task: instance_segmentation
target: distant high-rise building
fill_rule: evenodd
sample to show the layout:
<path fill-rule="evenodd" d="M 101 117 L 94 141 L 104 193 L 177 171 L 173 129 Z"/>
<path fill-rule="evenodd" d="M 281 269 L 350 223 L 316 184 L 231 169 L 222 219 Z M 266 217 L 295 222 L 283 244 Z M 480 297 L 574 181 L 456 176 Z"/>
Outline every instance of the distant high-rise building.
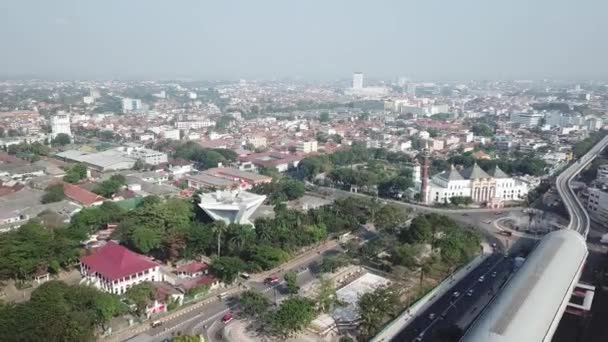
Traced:
<path fill-rule="evenodd" d="M 123 113 L 126 113 L 139 110 L 142 108 L 142 103 L 140 99 L 123 98 L 122 101 L 122 105 Z"/>
<path fill-rule="evenodd" d="M 94 88 L 90 88 L 89 92 L 89 96 L 95 98 L 100 98 L 101 96 L 101 95 L 100 91 Z"/>
<path fill-rule="evenodd" d="M 416 95 L 416 84 L 412 83 L 411 83 L 407 85 L 407 94 L 413 97 L 417 96 Z"/>
<path fill-rule="evenodd" d="M 408 82 L 409 81 L 407 77 L 400 76 L 397 81 L 397 85 L 400 87 L 405 87 Z"/>
<path fill-rule="evenodd" d="M 70 119 L 70 115 L 63 111 L 59 111 L 58 113 L 50 117 L 51 129 L 51 136 L 53 139 L 59 134 L 66 134 L 71 136 Z"/>
<path fill-rule="evenodd" d="M 513 113 L 510 117 L 510 122 L 514 124 L 518 124 L 524 127 L 529 127 L 531 128 L 539 126 L 540 122 L 544 118 L 544 114 L 538 113 Z"/>
<path fill-rule="evenodd" d="M 363 89 L 363 73 L 361 72 L 357 72 L 353 73 L 353 79 L 352 88 L 355 89 Z"/>

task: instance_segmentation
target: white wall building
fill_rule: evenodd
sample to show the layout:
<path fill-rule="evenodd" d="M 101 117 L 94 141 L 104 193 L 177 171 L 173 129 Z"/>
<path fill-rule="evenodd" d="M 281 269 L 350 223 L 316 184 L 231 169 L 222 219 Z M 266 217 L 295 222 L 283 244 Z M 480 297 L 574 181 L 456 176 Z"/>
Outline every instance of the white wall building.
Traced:
<path fill-rule="evenodd" d="M 167 139 L 179 140 L 180 138 L 180 130 L 178 129 L 172 129 L 170 130 L 163 130 L 161 133 L 164 138 Z"/>
<path fill-rule="evenodd" d="M 193 121 L 176 121 L 175 125 L 177 129 L 183 130 L 196 129 L 200 129 L 215 126 L 215 122 L 208 120 L 197 120 Z"/>
<path fill-rule="evenodd" d="M 139 99 L 123 98 L 122 101 L 122 105 L 123 113 L 128 113 L 134 111 L 141 110 L 142 108 L 142 101 Z"/>
<path fill-rule="evenodd" d="M 231 191 L 218 191 L 214 193 L 204 193 L 200 195 L 199 207 L 205 211 L 213 220 L 221 220 L 227 223 L 249 224 L 254 225 L 248 220 L 255 211 L 265 200 L 266 196 L 260 195 L 238 190 Z"/>
<path fill-rule="evenodd" d="M 589 188 L 588 191 L 589 195 L 587 199 L 586 206 L 591 219 L 603 225 L 608 224 L 608 193 L 605 189 L 595 188 Z"/>
<path fill-rule="evenodd" d="M 450 169 L 432 177 L 429 183 L 427 198 L 430 204 L 437 203 L 449 203 L 450 198 L 455 197 L 471 197 L 475 203 L 484 203 L 490 206 L 501 206 L 503 201 L 516 201 L 525 199 L 528 192 L 528 188 L 527 183 L 509 176 L 496 166 L 494 169 L 487 173 L 476 164 L 461 171 L 456 170 L 453 166 Z"/>
<path fill-rule="evenodd" d="M 124 149 L 128 156 L 136 160 L 141 160 L 147 164 L 152 165 L 156 165 L 168 162 L 167 154 L 165 153 L 141 147 L 128 147 Z"/>
<path fill-rule="evenodd" d="M 539 126 L 540 122 L 544 117 L 544 115 L 540 113 L 513 113 L 510 117 L 510 122 L 514 124 L 518 124 L 525 127 L 535 127 Z"/>
<path fill-rule="evenodd" d="M 363 83 L 364 77 L 362 72 L 354 72 L 353 75 L 352 88 L 355 90 L 359 90 L 363 89 Z"/>
<path fill-rule="evenodd" d="M 250 136 L 252 137 L 248 137 L 246 141 L 247 144 L 250 144 L 255 148 L 265 147 L 267 145 L 267 141 L 266 137 L 260 136 Z"/>
<path fill-rule="evenodd" d="M 58 134 L 66 134 L 72 137 L 71 131 L 70 124 L 70 114 L 63 111 L 59 111 L 58 113 L 50 117 L 51 131 L 51 136 L 53 140 Z"/>
<path fill-rule="evenodd" d="M 600 165 L 597 170 L 597 174 L 596 179 L 604 182 L 608 181 L 608 165 Z"/>
<path fill-rule="evenodd" d="M 317 152 L 318 148 L 318 144 L 317 141 L 312 140 L 314 141 L 300 141 L 296 146 L 296 150 L 297 152 L 306 153 Z"/>
<path fill-rule="evenodd" d="M 87 96 L 83 97 L 83 103 L 86 104 L 94 104 L 95 102 L 95 97 L 91 96 Z"/>
<path fill-rule="evenodd" d="M 84 257 L 80 259 L 80 271 L 83 278 L 80 282 L 85 282 L 96 287 L 100 290 L 116 294 L 124 294 L 129 287 L 147 281 L 151 282 L 164 280 L 159 265 L 146 256 L 138 254 L 112 241 L 111 241 L 92 254 Z"/>

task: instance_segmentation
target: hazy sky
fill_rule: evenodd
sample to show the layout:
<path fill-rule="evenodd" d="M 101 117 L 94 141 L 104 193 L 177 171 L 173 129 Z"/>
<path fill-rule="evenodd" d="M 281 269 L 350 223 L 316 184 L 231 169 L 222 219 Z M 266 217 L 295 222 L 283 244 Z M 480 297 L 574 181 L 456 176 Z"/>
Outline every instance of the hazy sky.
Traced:
<path fill-rule="evenodd" d="M 608 0 L 394 0 L 163 0 L 0 0 L 0 76 L 20 75 L 69 78 L 164 78 L 183 77 L 197 79 L 220 78 L 224 79 L 294 77 L 331 79 L 350 76 L 353 71 L 363 71 L 368 76 L 384 77 L 409 76 L 416 79 L 527 78 L 608 78 Z"/>

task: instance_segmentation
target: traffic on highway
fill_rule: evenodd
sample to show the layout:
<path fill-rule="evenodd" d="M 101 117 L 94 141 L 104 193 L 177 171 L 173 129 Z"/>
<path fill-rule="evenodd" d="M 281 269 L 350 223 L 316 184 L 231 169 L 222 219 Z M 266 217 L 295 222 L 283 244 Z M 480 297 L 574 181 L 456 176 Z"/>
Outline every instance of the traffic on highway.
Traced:
<path fill-rule="evenodd" d="M 494 253 L 473 270 L 463 279 L 454 284 L 451 290 L 437 300 L 409 323 L 407 327 L 394 337 L 391 341 L 414 341 L 419 342 L 437 340 L 438 336 L 455 327 L 465 330 L 481 312 L 507 280 L 513 271 L 513 260 L 500 253 Z"/>

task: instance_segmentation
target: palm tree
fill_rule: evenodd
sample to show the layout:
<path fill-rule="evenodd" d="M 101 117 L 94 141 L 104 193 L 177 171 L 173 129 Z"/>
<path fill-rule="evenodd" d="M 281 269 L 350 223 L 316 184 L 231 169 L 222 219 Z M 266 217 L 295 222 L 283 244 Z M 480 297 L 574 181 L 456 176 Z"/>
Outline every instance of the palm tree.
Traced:
<path fill-rule="evenodd" d="M 234 245 L 235 248 L 239 251 L 241 251 L 247 242 L 252 240 L 254 232 L 252 228 L 248 225 L 240 225 L 232 232 L 232 236 L 230 239 L 230 243 Z"/>
<path fill-rule="evenodd" d="M 221 247 L 221 235 L 227 230 L 227 226 L 224 221 L 215 221 L 213 225 L 213 230 L 216 235 L 217 233 L 217 255 L 218 259 L 220 257 Z"/>

